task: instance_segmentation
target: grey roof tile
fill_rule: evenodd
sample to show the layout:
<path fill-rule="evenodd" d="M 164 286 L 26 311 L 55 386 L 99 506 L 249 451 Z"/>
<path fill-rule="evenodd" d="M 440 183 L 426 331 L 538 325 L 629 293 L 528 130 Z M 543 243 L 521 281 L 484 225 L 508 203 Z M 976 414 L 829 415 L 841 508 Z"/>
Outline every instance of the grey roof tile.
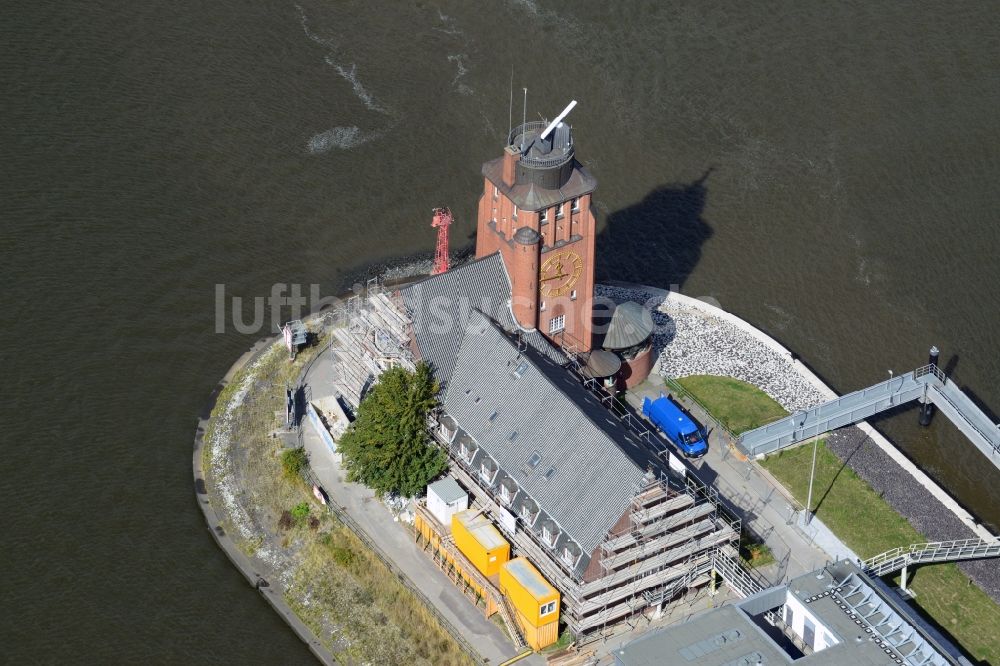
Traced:
<path fill-rule="evenodd" d="M 457 353 L 468 322 L 469 314 L 473 309 L 483 312 L 506 330 L 514 330 L 516 326 L 510 309 L 511 285 L 500 254 L 496 253 L 402 288 L 400 292 L 406 307 L 411 312 L 414 336 L 421 358 L 433 366 L 436 376 L 447 391 Z M 537 331 L 524 332 L 523 337 L 528 344 L 558 363 L 565 363 L 567 359 Z"/>
<path fill-rule="evenodd" d="M 444 403 L 445 410 L 476 440 L 482 451 L 492 458 L 586 554 L 593 551 L 626 510 L 643 477 L 643 471 L 602 428 L 543 371 L 544 360 L 535 353 L 523 353 L 487 316 L 473 310 L 452 371 L 451 386 Z M 536 451 L 542 459 L 532 468 L 527 463 Z"/>

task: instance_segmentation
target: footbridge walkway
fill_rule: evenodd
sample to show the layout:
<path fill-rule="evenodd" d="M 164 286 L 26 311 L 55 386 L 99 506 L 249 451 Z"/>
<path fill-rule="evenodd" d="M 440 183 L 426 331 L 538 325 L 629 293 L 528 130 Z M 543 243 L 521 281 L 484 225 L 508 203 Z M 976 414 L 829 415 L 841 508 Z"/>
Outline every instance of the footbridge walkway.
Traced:
<path fill-rule="evenodd" d="M 933 363 L 861 390 L 845 395 L 742 434 L 737 441 L 738 447 L 748 456 L 764 455 L 841 427 L 862 421 L 876 414 L 915 400 L 925 405 L 925 413 L 929 417 L 930 405 L 936 406 L 994 465 L 1000 468 L 1000 424 L 995 424 L 937 365 Z"/>
<path fill-rule="evenodd" d="M 1000 538 L 994 539 L 971 539 L 914 544 L 896 548 L 875 556 L 863 562 L 862 567 L 868 574 L 881 577 L 902 570 L 901 589 L 906 590 L 908 566 L 913 565 L 950 562 L 1000 557 Z"/>

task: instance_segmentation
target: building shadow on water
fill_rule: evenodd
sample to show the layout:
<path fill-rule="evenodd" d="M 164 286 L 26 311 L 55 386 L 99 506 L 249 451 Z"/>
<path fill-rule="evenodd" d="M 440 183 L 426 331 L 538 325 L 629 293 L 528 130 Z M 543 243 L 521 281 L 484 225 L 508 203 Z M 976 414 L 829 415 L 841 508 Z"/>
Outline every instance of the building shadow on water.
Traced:
<path fill-rule="evenodd" d="M 675 285 L 682 287 L 700 259 L 702 246 L 713 234 L 711 227 L 703 218 L 707 194 L 706 182 L 714 168 L 709 168 L 699 179 L 689 184 L 667 184 L 654 189 L 640 202 L 609 214 L 605 228 L 596 238 L 596 276 L 598 281 L 611 279 L 640 283 L 665 288 Z"/>

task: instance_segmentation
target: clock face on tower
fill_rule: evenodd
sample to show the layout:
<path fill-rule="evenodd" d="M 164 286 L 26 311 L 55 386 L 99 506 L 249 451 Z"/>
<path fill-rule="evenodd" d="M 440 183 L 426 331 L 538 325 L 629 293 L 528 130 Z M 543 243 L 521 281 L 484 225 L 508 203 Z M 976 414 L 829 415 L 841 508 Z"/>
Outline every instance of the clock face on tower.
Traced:
<path fill-rule="evenodd" d="M 572 252 L 559 252 L 550 257 L 542 264 L 540 272 L 540 291 L 543 296 L 560 296 L 569 292 L 576 283 L 582 273 L 583 265 L 580 256 Z"/>

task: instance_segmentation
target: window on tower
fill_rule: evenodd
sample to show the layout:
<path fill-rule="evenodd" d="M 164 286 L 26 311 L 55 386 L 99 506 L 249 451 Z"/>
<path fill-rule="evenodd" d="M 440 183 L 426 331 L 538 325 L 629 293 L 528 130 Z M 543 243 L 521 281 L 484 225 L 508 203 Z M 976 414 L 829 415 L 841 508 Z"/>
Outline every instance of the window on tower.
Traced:
<path fill-rule="evenodd" d="M 562 219 L 564 215 L 564 203 L 561 203 L 557 206 L 556 211 L 556 219 Z"/>
<path fill-rule="evenodd" d="M 579 198 L 574 198 L 573 200 L 572 198 L 571 208 L 572 212 L 578 212 L 580 209 L 580 202 Z"/>
<path fill-rule="evenodd" d="M 499 191 L 497 186 L 494 186 L 493 191 L 493 198 L 496 199 L 497 199 L 499 195 Z"/>
<path fill-rule="evenodd" d="M 556 333 L 562 331 L 565 327 L 565 315 L 564 314 L 554 317 L 549 320 L 549 334 Z"/>
<path fill-rule="evenodd" d="M 516 220 L 518 216 L 518 208 L 516 204 L 513 207 L 513 209 L 512 218 Z"/>
<path fill-rule="evenodd" d="M 540 213 L 540 224 L 544 224 L 548 223 L 548 209 L 543 209 Z"/>

